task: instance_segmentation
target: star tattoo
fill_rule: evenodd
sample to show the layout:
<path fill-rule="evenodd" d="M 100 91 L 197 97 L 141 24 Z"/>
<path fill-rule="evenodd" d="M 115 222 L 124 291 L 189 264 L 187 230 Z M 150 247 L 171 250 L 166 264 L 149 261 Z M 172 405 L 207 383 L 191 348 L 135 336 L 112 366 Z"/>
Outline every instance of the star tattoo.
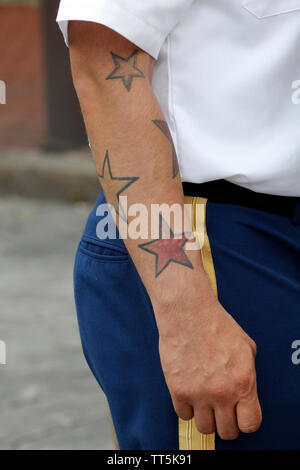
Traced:
<path fill-rule="evenodd" d="M 138 245 L 140 248 L 149 253 L 155 255 L 156 259 L 155 266 L 155 277 L 157 278 L 171 262 L 193 269 L 193 267 L 184 250 L 184 245 L 188 242 L 187 234 L 183 233 L 179 235 L 175 235 L 160 213 L 159 218 L 159 238 L 155 240 Z"/>
<path fill-rule="evenodd" d="M 117 79 L 121 79 L 124 85 L 128 92 L 130 91 L 133 79 L 136 78 L 144 78 L 143 72 L 136 67 L 137 56 L 138 54 L 138 50 L 135 50 L 127 59 L 120 56 L 112 52 L 111 53 L 114 62 L 116 67 L 106 78 L 106 80 Z"/>
<path fill-rule="evenodd" d="M 172 151 L 172 176 L 174 179 L 177 175 L 179 171 L 178 159 L 172 137 L 168 126 L 165 120 L 153 120 L 153 122 L 161 131 L 167 138 L 169 141 L 171 145 Z"/>
<path fill-rule="evenodd" d="M 98 174 L 98 176 L 102 190 L 107 194 L 109 194 L 112 204 L 115 208 L 118 215 L 126 222 L 127 222 L 126 216 L 123 208 L 119 200 L 119 196 L 132 184 L 140 178 L 136 177 L 114 177 L 112 174 L 108 151 L 107 149 L 102 169 L 102 175 Z"/>

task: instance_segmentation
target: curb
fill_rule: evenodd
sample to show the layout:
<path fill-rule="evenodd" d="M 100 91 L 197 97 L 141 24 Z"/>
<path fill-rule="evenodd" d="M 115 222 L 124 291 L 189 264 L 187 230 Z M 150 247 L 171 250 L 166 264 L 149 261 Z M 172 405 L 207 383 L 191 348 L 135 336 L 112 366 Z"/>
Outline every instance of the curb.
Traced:
<path fill-rule="evenodd" d="M 100 186 L 96 176 L 96 172 L 92 158 L 88 151 L 80 152 L 73 152 L 58 154 L 45 153 L 36 151 L 20 150 L 13 151 L 0 151 L 0 196 L 6 196 L 15 195 L 23 197 L 66 201 L 67 202 L 85 201 L 94 203 L 100 190 Z"/>

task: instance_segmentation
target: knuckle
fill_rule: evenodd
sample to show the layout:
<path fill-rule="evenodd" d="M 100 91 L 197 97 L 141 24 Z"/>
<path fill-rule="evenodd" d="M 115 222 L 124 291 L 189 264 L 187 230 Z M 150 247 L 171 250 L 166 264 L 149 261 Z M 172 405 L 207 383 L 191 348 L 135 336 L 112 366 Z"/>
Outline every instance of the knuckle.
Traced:
<path fill-rule="evenodd" d="M 202 391 L 200 386 L 193 386 L 193 384 L 190 384 L 188 388 L 185 384 L 174 384 L 172 388 L 171 386 L 170 388 L 172 392 L 172 395 L 177 401 L 182 402 L 190 402 L 194 403 L 202 399 L 203 397 Z"/>
<path fill-rule="evenodd" d="M 187 400 L 188 396 L 188 390 L 184 387 L 181 385 L 176 385 L 171 388 L 173 397 L 178 401 L 183 402 Z"/>
<path fill-rule="evenodd" d="M 236 379 L 235 388 L 239 395 L 246 395 L 251 390 L 253 383 L 253 375 L 252 371 L 244 371 L 238 375 Z"/>
<path fill-rule="evenodd" d="M 234 440 L 238 438 L 239 434 L 239 432 L 237 431 L 231 431 L 233 432 L 228 431 L 220 432 L 218 433 L 220 438 L 223 440 Z"/>
<path fill-rule="evenodd" d="M 216 401 L 220 401 L 222 402 L 226 400 L 229 394 L 229 389 L 228 385 L 224 382 L 223 381 L 219 381 L 219 382 L 214 383 L 210 390 L 210 394 L 214 400 L 215 399 Z"/>

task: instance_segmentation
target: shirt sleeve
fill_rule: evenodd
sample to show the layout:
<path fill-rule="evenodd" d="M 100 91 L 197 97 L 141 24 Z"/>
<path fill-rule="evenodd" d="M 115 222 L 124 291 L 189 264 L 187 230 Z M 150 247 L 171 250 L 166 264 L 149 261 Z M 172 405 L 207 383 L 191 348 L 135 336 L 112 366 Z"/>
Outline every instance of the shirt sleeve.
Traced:
<path fill-rule="evenodd" d="M 193 3 L 194 0 L 61 0 L 58 12 L 57 21 L 63 33 L 67 46 L 68 44 L 68 20 L 79 20 L 95 22 L 102 24 L 114 30 L 145 51 L 157 59 L 161 47 L 167 36 L 184 15 L 189 6 Z"/>

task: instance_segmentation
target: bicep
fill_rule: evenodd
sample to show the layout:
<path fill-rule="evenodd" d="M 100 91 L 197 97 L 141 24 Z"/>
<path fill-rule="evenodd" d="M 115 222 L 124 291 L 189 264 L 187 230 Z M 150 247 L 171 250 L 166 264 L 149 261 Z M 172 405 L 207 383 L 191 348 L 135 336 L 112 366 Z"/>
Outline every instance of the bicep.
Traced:
<path fill-rule="evenodd" d="M 151 84 L 153 66 L 155 61 L 150 55 L 116 32 L 106 26 L 97 23 L 82 21 L 70 21 L 68 27 L 70 54 L 73 78 L 75 85 L 83 79 L 87 78 L 105 86 L 124 89 L 124 91 L 131 91 L 134 83 L 145 81 Z"/>

